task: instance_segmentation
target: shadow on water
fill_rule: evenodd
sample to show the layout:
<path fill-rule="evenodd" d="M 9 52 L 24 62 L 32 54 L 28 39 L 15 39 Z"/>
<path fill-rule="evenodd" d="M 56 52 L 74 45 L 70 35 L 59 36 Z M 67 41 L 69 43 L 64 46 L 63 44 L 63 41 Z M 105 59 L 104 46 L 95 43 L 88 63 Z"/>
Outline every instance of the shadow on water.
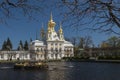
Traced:
<path fill-rule="evenodd" d="M 116 64 L 108 63 L 110 64 L 104 63 L 97 63 L 81 62 L 50 62 L 49 64 L 48 62 L 49 68 L 48 70 L 15 70 L 12 68 L 8 68 L 10 67 L 14 64 L 1 64 L 0 67 L 7 67 L 4 69 L 0 69 L 0 80 L 120 80 L 120 75 L 119 77 L 120 71 L 120 64 Z"/>

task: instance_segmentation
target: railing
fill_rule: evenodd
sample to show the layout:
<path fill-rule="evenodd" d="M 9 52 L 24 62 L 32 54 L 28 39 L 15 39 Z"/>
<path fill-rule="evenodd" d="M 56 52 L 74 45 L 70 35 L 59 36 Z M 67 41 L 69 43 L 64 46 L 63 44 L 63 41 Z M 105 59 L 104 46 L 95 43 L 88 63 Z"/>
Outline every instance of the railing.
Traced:
<path fill-rule="evenodd" d="M 22 53 L 29 53 L 29 51 L 0 51 L 0 54 L 5 53 L 19 53 L 17 54 Z"/>

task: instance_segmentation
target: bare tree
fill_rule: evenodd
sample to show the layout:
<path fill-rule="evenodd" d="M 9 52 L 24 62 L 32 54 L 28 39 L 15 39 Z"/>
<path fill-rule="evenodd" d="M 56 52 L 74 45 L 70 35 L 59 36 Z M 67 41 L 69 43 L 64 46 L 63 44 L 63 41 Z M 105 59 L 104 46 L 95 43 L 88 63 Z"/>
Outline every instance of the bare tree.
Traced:
<path fill-rule="evenodd" d="M 0 23 L 5 23 L 8 17 L 9 18 L 13 19 L 14 18 L 15 19 L 20 16 L 21 16 L 21 14 L 29 18 L 30 19 L 34 19 L 34 17 L 33 17 L 36 13 L 41 12 L 42 12 L 43 9 L 45 5 L 44 2 L 44 0 L 0 0 Z"/>
<path fill-rule="evenodd" d="M 71 25 L 75 27 L 76 26 L 83 30 L 83 29 L 87 29 L 90 30 L 90 29 L 95 30 L 100 30 L 104 32 L 112 32 L 118 34 L 120 34 L 120 6 L 120 0 L 61 0 L 61 3 L 59 2 L 60 5 L 58 6 L 62 6 L 62 9 L 63 7 L 65 11 L 62 13 L 64 13 L 64 17 L 66 21 L 70 21 Z M 92 27 L 88 26 L 84 27 L 86 26 L 82 27 L 81 25 L 85 24 L 89 24 L 93 23 L 91 24 L 95 23 L 94 24 Z"/>
<path fill-rule="evenodd" d="M 93 44 L 92 37 L 90 36 L 86 36 L 84 37 L 80 37 L 80 41 L 78 46 L 81 48 L 89 48 L 93 46 Z"/>

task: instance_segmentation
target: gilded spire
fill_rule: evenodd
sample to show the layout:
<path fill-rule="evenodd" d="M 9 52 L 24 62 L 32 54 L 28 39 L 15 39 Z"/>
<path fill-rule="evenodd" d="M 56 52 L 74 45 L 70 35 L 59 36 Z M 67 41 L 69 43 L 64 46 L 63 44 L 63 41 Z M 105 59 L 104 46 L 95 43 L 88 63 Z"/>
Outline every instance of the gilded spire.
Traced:
<path fill-rule="evenodd" d="M 52 11 L 51 13 L 50 17 L 50 21 L 53 21 L 52 15 Z"/>
<path fill-rule="evenodd" d="M 63 32 L 61 22 L 60 25 L 59 33 L 62 34 Z"/>
<path fill-rule="evenodd" d="M 53 20 L 52 13 L 51 11 L 50 19 L 48 23 L 48 29 L 49 29 L 53 32 L 54 31 L 54 27 L 56 24 Z"/>

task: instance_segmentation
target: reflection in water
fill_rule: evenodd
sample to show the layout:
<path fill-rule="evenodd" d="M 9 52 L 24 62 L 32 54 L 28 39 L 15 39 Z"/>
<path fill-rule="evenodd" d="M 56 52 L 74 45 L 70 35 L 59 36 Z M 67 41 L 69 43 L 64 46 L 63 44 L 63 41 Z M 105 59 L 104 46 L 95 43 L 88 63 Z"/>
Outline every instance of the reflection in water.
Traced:
<path fill-rule="evenodd" d="M 45 71 L 41 71 L 41 70 L 36 71 L 30 70 L 32 71 L 20 70 L 16 70 L 9 68 L 4 69 L 0 69 L 0 80 L 120 80 L 120 75 L 119 77 L 120 71 L 120 64 L 116 64 L 108 63 L 110 64 L 104 63 L 95 63 L 79 62 L 52 62 L 48 64 L 50 65 L 50 66 L 49 70 Z M 4 66 L 6 67 L 7 66 L 11 67 L 10 63 L 9 66 L 8 64 L 6 65 L 7 64 L 3 65 L 4 64 L 0 65 L 0 67 L 4 67 Z"/>
<path fill-rule="evenodd" d="M 64 67 L 65 65 L 67 64 L 63 62 L 62 65 L 59 61 L 58 63 L 49 63 L 50 67 L 48 68 L 50 69 L 47 74 L 48 76 L 47 75 L 47 80 L 67 80 L 65 72 L 68 70 Z"/>

